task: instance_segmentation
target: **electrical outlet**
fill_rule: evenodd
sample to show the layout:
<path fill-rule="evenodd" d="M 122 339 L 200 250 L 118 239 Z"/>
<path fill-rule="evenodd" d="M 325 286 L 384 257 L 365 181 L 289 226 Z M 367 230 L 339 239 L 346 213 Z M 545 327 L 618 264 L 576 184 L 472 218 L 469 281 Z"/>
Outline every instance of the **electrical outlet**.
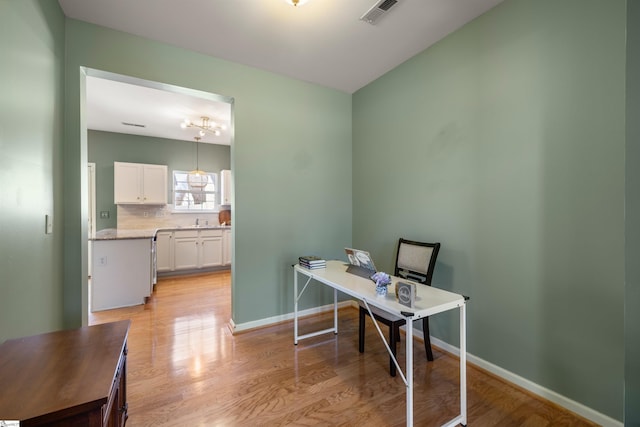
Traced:
<path fill-rule="evenodd" d="M 106 266 L 107 264 L 107 257 L 105 256 L 98 258 L 98 264 L 101 266 Z"/>
<path fill-rule="evenodd" d="M 144 211 L 143 215 L 144 217 L 148 217 L 149 216 L 149 212 L 148 211 Z"/>
<path fill-rule="evenodd" d="M 100 214 L 100 218 L 103 219 L 108 219 L 110 215 L 109 211 L 101 211 Z"/>

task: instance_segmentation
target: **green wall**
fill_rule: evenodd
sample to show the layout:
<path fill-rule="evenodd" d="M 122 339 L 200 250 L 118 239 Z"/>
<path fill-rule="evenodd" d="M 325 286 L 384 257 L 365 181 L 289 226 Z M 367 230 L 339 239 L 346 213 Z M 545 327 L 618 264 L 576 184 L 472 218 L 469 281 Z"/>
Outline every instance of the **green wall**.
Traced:
<path fill-rule="evenodd" d="M 624 208 L 625 0 L 509 0 L 354 94 L 353 101 L 353 245 L 370 249 L 382 268 L 391 269 L 397 237 L 443 243 L 433 281 L 436 286 L 468 295 L 468 351 L 476 356 L 620 421 L 623 411 Z M 457 345 L 458 322 L 456 313 L 435 316 L 431 332 L 438 338 Z"/>
<path fill-rule="evenodd" d="M 86 204 L 82 195 L 86 190 L 86 139 L 81 132 L 83 91 L 80 66 L 203 91 L 234 98 L 234 138 L 231 153 L 231 167 L 234 172 L 234 247 L 232 313 L 234 322 L 239 324 L 293 312 L 293 283 L 291 265 L 301 253 L 312 253 L 333 258 L 342 256 L 342 248 L 351 243 L 351 95 L 310 84 L 78 21 L 66 19 L 66 112 L 65 180 L 68 238 L 65 242 L 65 299 L 69 305 L 70 321 L 79 324 L 83 315 L 83 294 L 86 290 Z M 302 306 L 312 306 L 318 303 L 319 293 L 310 292 Z"/>
<path fill-rule="evenodd" d="M 234 321 L 241 323 L 292 311 L 290 265 L 300 253 L 315 253 L 327 257 L 342 257 L 342 247 L 352 244 L 370 249 L 383 269 L 390 269 L 398 236 L 443 242 L 434 280 L 437 286 L 469 294 L 468 341 L 470 353 L 619 420 L 624 412 L 627 425 L 639 425 L 639 273 L 636 261 L 640 248 L 637 223 L 639 178 L 634 167 L 640 158 L 637 81 L 638 10 L 637 1 L 617 0 L 509 0 L 360 91 L 353 96 L 65 18 L 55 1 L 0 0 L 0 89 L 0 232 L 0 340 L 79 325 L 86 314 L 86 187 L 87 139 L 83 132 L 81 66 L 217 93 L 235 98 L 235 138 L 230 157 L 235 179 L 234 231 L 235 247 L 233 306 Z M 456 316 L 439 315 L 433 318 L 433 334 L 456 345 Z M 54 234 L 44 235 L 44 215 L 54 216 Z M 312 293 L 304 303 L 308 307 L 325 301 Z M 625 146 L 625 65 L 627 74 L 627 121 Z M 625 64 L 625 24 L 630 37 Z"/>
<path fill-rule="evenodd" d="M 96 230 L 117 227 L 117 208 L 114 202 L 114 176 L 113 161 L 126 162 L 168 165 L 168 201 L 173 204 L 173 194 L 171 184 L 173 170 L 191 170 L 196 168 L 196 150 L 194 142 L 90 130 L 88 134 L 88 161 L 96 164 L 96 210 L 99 216 L 96 220 Z M 198 149 L 198 166 L 205 171 L 219 174 L 222 169 L 230 169 L 230 146 L 222 145 L 201 143 Z M 110 212 L 109 219 L 100 219 L 99 214 L 102 210 Z"/>
<path fill-rule="evenodd" d="M 0 343 L 6 339 L 56 330 L 62 327 L 63 311 L 62 296 L 63 278 L 62 273 L 63 215 L 61 178 L 62 174 L 64 30 L 64 17 L 56 1 L 20 1 L 0 0 L 0 139 L 0 257 Z M 53 217 L 53 234 L 45 234 L 45 214 Z"/>
<path fill-rule="evenodd" d="M 626 426 L 640 426 L 640 309 L 640 261 L 640 192 L 640 124 L 640 55 L 640 0 L 627 0 L 627 70 L 626 74 L 627 94 L 626 129 L 627 133 L 626 148 L 626 189 L 625 193 L 626 237 L 626 246 L 625 257 L 626 261 L 625 316 L 625 407 L 624 420 Z"/>

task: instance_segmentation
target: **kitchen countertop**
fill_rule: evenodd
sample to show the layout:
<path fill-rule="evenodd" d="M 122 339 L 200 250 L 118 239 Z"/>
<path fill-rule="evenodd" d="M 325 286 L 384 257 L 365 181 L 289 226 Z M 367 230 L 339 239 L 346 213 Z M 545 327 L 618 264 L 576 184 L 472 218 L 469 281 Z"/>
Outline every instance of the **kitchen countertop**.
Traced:
<path fill-rule="evenodd" d="M 148 229 L 119 229 L 113 228 L 101 230 L 96 232 L 95 236 L 89 239 L 94 241 L 101 240 L 111 240 L 134 239 L 150 239 L 154 238 L 157 232 L 162 231 L 191 230 L 206 230 L 219 229 L 223 230 L 232 228 L 229 226 L 175 226 L 173 227 L 167 227 Z"/>

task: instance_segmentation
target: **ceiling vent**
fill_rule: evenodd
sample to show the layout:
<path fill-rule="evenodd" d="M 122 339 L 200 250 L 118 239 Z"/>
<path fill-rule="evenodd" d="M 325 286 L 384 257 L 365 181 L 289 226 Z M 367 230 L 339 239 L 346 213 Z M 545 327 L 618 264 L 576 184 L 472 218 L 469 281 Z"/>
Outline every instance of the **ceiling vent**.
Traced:
<path fill-rule="evenodd" d="M 121 121 L 122 125 L 134 127 L 146 128 L 146 125 L 142 124 L 133 123 L 127 122 L 122 122 Z"/>
<path fill-rule="evenodd" d="M 387 12 L 399 1 L 397 0 L 380 0 L 369 9 L 365 14 L 361 16 L 360 20 L 364 21 L 372 25 L 373 25 Z"/>

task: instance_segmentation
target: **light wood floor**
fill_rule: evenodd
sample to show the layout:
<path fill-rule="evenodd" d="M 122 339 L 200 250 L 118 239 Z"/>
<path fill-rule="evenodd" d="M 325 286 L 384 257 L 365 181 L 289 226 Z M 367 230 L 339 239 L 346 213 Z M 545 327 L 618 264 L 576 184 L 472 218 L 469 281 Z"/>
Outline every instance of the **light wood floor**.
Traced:
<path fill-rule="evenodd" d="M 388 358 L 373 326 L 368 326 L 365 355 L 358 353 L 358 312 L 354 307 L 340 310 L 339 335 L 318 336 L 293 345 L 293 324 L 289 322 L 232 336 L 227 326 L 230 316 L 230 273 L 222 272 L 186 277 L 160 279 L 149 303 L 143 306 L 93 313 L 89 322 L 93 324 L 125 319 L 132 319 L 129 341 L 127 396 L 130 416 L 126 426 L 316 426 L 405 426 L 405 388 L 400 376 L 393 378 L 388 375 Z M 550 403 L 537 398 L 469 365 L 468 370 L 468 425 L 475 426 L 590 426 L 595 425 Z M 434 347 L 435 362 L 426 363 L 423 345 L 415 345 L 415 426 L 437 426 L 457 416 L 459 408 L 459 366 L 456 358 Z M 300 331 L 332 326 L 331 314 L 303 319 Z M 400 360 L 404 361 L 404 345 L 399 345 Z"/>

